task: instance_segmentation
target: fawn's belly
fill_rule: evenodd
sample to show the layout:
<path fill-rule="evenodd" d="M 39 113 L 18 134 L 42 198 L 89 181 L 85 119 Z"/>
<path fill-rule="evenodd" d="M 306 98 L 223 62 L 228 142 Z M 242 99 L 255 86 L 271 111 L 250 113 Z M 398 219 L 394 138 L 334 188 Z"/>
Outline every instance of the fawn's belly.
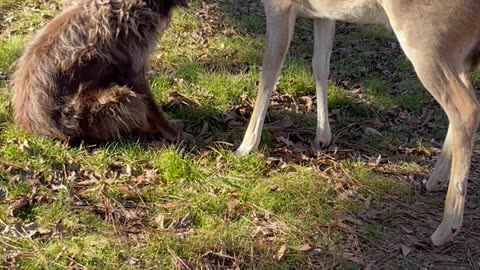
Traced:
<path fill-rule="evenodd" d="M 388 18 L 384 10 L 380 5 L 377 0 L 293 0 L 293 5 L 297 5 L 300 17 L 313 19 L 314 18 L 329 18 L 335 20 L 353 23 L 372 24 L 382 24 L 389 25 Z"/>

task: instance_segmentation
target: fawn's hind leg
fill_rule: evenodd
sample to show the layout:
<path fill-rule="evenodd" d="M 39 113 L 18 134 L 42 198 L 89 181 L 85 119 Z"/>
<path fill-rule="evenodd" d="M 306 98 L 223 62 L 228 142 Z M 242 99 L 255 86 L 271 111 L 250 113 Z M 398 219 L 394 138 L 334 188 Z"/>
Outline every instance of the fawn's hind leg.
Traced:
<path fill-rule="evenodd" d="M 452 161 L 452 151 L 451 146 L 453 142 L 453 132 L 452 125 L 449 125 L 449 127 L 445 141 L 440 154 L 437 159 L 436 165 L 431 177 L 427 182 L 426 187 L 428 191 L 438 191 L 444 188 L 445 185 L 447 184 L 450 177 Z M 467 72 L 463 72 L 460 77 L 465 86 L 473 91 L 473 85 L 472 85 Z"/>
<path fill-rule="evenodd" d="M 440 178 L 436 181 L 445 181 L 449 176 L 450 180 L 445 205 L 443 221 L 431 237 L 433 244 L 437 245 L 441 245 L 448 241 L 459 232 L 462 225 L 465 201 L 466 200 L 468 177 L 471 162 L 475 133 L 478 127 L 479 121 L 480 106 L 473 92 L 462 81 L 460 77 L 461 72 L 455 68 L 457 63 L 448 63 L 435 60 L 440 58 L 422 55 L 421 53 L 408 51 L 420 79 L 425 86 L 441 105 L 448 117 L 450 124 L 448 135 L 445 143 L 444 150 L 451 151 L 451 170 L 445 169 L 439 169 L 445 175 L 433 175 Z M 448 157 L 444 157 L 444 161 L 448 161 Z"/>
<path fill-rule="evenodd" d="M 448 130 L 441 152 L 438 156 L 436 165 L 432 174 L 426 184 L 426 189 L 429 191 L 438 191 L 444 188 L 445 185 L 448 181 L 450 177 L 452 161 L 452 149 L 454 132 L 453 127 L 450 123 Z"/>
<path fill-rule="evenodd" d="M 444 211 L 443 220 L 429 240 L 438 247 L 449 241 L 460 231 L 463 221 L 464 210 L 467 193 L 467 187 L 475 134 L 479 124 L 480 115 L 480 106 L 473 92 L 469 83 L 465 83 L 465 61 L 458 53 L 458 48 L 468 48 L 469 38 L 462 40 L 454 37 L 460 34 L 461 29 L 450 29 L 451 32 L 440 33 L 436 31 L 430 31 L 426 33 L 414 27 L 409 27 L 403 22 L 415 20 L 420 24 L 427 23 L 418 18 L 407 18 L 401 17 L 392 25 L 405 53 L 412 63 L 419 78 L 425 87 L 443 108 L 449 120 L 449 129 L 444 148 L 444 155 L 439 161 L 446 164 L 439 164 L 434 175 L 437 179 L 432 181 L 444 182 L 450 177 Z M 473 37 L 466 27 L 463 33 L 465 37 Z M 400 11 L 396 8 L 390 15 Z M 451 161 L 449 159 L 449 152 L 451 152 Z M 436 14 L 437 10 L 429 11 Z M 447 168 L 450 161 L 451 169 Z M 441 15 L 437 18 L 445 19 Z"/>

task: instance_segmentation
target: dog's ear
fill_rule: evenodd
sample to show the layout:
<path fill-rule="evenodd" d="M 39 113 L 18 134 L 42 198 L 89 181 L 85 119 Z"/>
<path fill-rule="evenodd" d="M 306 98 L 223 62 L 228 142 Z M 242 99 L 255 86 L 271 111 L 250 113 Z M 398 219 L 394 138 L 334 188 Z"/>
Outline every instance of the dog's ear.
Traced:
<path fill-rule="evenodd" d="M 174 4 L 177 6 L 188 8 L 188 0 L 174 0 Z"/>

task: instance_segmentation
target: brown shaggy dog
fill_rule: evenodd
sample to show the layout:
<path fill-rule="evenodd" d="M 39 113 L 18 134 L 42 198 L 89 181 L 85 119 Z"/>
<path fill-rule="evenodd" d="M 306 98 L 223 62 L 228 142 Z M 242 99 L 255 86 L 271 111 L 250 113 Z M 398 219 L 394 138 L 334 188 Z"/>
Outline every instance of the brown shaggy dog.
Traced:
<path fill-rule="evenodd" d="M 165 138 L 171 138 L 177 136 L 177 131 L 165 118 L 154 100 L 145 76 L 148 56 L 158 39 L 169 24 L 171 10 L 178 6 L 188 6 L 185 0 L 69 0 L 70 7 L 60 14 L 45 26 L 27 45 L 25 52 L 17 62 L 11 83 L 14 93 L 12 101 L 15 120 L 20 127 L 30 132 L 73 142 L 85 141 L 102 142 L 118 138 L 124 135 L 159 135 Z"/>

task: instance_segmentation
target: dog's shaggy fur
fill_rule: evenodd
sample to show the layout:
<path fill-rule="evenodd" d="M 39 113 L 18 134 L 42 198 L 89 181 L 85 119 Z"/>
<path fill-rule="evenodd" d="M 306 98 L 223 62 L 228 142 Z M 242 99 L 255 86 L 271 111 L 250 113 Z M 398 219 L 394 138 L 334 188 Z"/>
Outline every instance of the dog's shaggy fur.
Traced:
<path fill-rule="evenodd" d="M 148 56 L 156 42 L 170 22 L 170 13 L 173 8 L 188 5 L 185 0 L 68 0 L 69 7 L 50 22 L 28 43 L 25 52 L 17 62 L 11 83 L 14 93 L 12 101 L 15 121 L 23 129 L 30 132 L 72 142 L 85 141 L 100 142 L 115 139 L 128 134 L 139 135 L 159 135 L 165 138 L 172 138 L 178 133 L 165 118 L 153 98 L 145 77 Z"/>

